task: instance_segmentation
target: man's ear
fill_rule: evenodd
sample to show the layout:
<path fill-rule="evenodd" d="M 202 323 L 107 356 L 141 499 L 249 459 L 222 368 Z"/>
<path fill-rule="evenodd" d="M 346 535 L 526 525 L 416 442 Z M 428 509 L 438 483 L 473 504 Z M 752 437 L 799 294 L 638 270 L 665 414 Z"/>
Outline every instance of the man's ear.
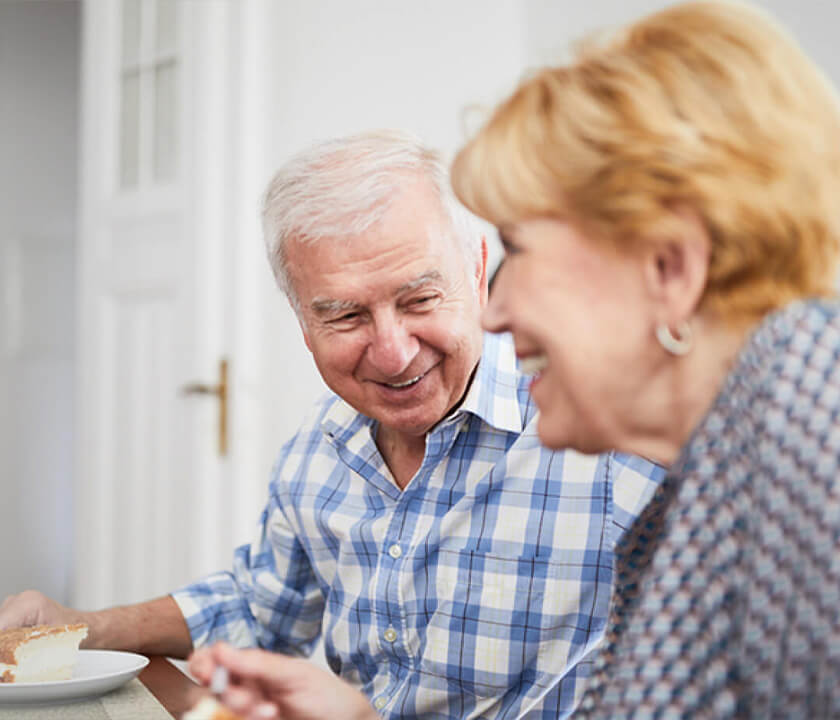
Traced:
<path fill-rule="evenodd" d="M 653 240 L 645 258 L 645 279 L 658 309 L 657 322 L 673 327 L 691 318 L 698 308 L 706 286 L 711 250 L 711 239 L 704 223 L 697 213 L 686 207 L 675 211 L 673 230 L 670 236 Z"/>
<path fill-rule="evenodd" d="M 480 307 L 483 308 L 486 306 L 488 298 L 488 283 L 487 272 L 488 250 L 486 238 L 483 234 L 481 240 L 481 247 L 480 256 L 476 264 L 476 280 L 479 293 Z"/>
<path fill-rule="evenodd" d="M 310 353 L 312 353 L 312 347 L 310 337 L 308 332 L 304 320 L 298 312 L 297 316 L 298 322 L 301 329 L 304 341 L 306 346 Z"/>

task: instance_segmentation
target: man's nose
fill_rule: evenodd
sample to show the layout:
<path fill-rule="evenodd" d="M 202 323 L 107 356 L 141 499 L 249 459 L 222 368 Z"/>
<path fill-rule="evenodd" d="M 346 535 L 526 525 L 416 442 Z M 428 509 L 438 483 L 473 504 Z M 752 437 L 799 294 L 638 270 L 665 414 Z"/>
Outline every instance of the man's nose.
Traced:
<path fill-rule="evenodd" d="M 419 350 L 419 342 L 399 317 L 390 316 L 376 318 L 374 325 L 374 334 L 368 349 L 368 358 L 374 368 L 386 378 L 396 378 L 408 368 Z"/>

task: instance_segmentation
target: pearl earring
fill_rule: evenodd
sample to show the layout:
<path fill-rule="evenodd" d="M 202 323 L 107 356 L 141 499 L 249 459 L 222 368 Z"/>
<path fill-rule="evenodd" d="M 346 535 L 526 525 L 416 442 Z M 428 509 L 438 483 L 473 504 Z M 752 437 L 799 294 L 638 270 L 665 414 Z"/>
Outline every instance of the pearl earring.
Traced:
<path fill-rule="evenodd" d="M 658 325 L 656 329 L 656 337 L 664 349 L 670 353 L 679 356 L 687 354 L 690 350 L 692 346 L 692 333 L 690 325 L 685 321 L 678 323 L 676 336 L 668 325 L 662 324 Z"/>

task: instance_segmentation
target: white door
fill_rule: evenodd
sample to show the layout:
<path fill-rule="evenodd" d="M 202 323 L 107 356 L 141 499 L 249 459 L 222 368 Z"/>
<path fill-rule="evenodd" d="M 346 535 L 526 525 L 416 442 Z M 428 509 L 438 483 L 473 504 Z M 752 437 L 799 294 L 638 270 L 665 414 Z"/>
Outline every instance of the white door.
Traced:
<path fill-rule="evenodd" d="M 230 460 L 218 449 L 219 400 L 212 395 L 188 396 L 181 389 L 194 382 L 217 383 L 220 359 L 229 359 L 235 377 L 235 362 L 228 342 L 232 284 L 228 271 L 232 137 L 230 130 L 230 90 L 229 53 L 232 5 L 226 0 L 179 2 L 172 0 L 85 0 L 83 36 L 79 294 L 78 415 L 74 605 L 85 608 L 135 601 L 164 593 L 228 560 L 232 543 L 228 509 L 232 500 Z"/>

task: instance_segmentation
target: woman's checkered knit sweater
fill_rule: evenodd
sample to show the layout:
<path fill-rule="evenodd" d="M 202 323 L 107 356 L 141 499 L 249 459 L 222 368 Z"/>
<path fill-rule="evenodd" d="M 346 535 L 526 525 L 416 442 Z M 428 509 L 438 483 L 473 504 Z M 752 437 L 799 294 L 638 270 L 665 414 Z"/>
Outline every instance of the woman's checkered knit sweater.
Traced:
<path fill-rule="evenodd" d="M 766 718 L 793 719 L 840 718 L 840 303 L 816 302 L 796 303 L 766 318 L 744 347 L 713 406 L 692 437 L 653 500 L 617 550 L 615 599 L 607 634 L 576 718 Z"/>

